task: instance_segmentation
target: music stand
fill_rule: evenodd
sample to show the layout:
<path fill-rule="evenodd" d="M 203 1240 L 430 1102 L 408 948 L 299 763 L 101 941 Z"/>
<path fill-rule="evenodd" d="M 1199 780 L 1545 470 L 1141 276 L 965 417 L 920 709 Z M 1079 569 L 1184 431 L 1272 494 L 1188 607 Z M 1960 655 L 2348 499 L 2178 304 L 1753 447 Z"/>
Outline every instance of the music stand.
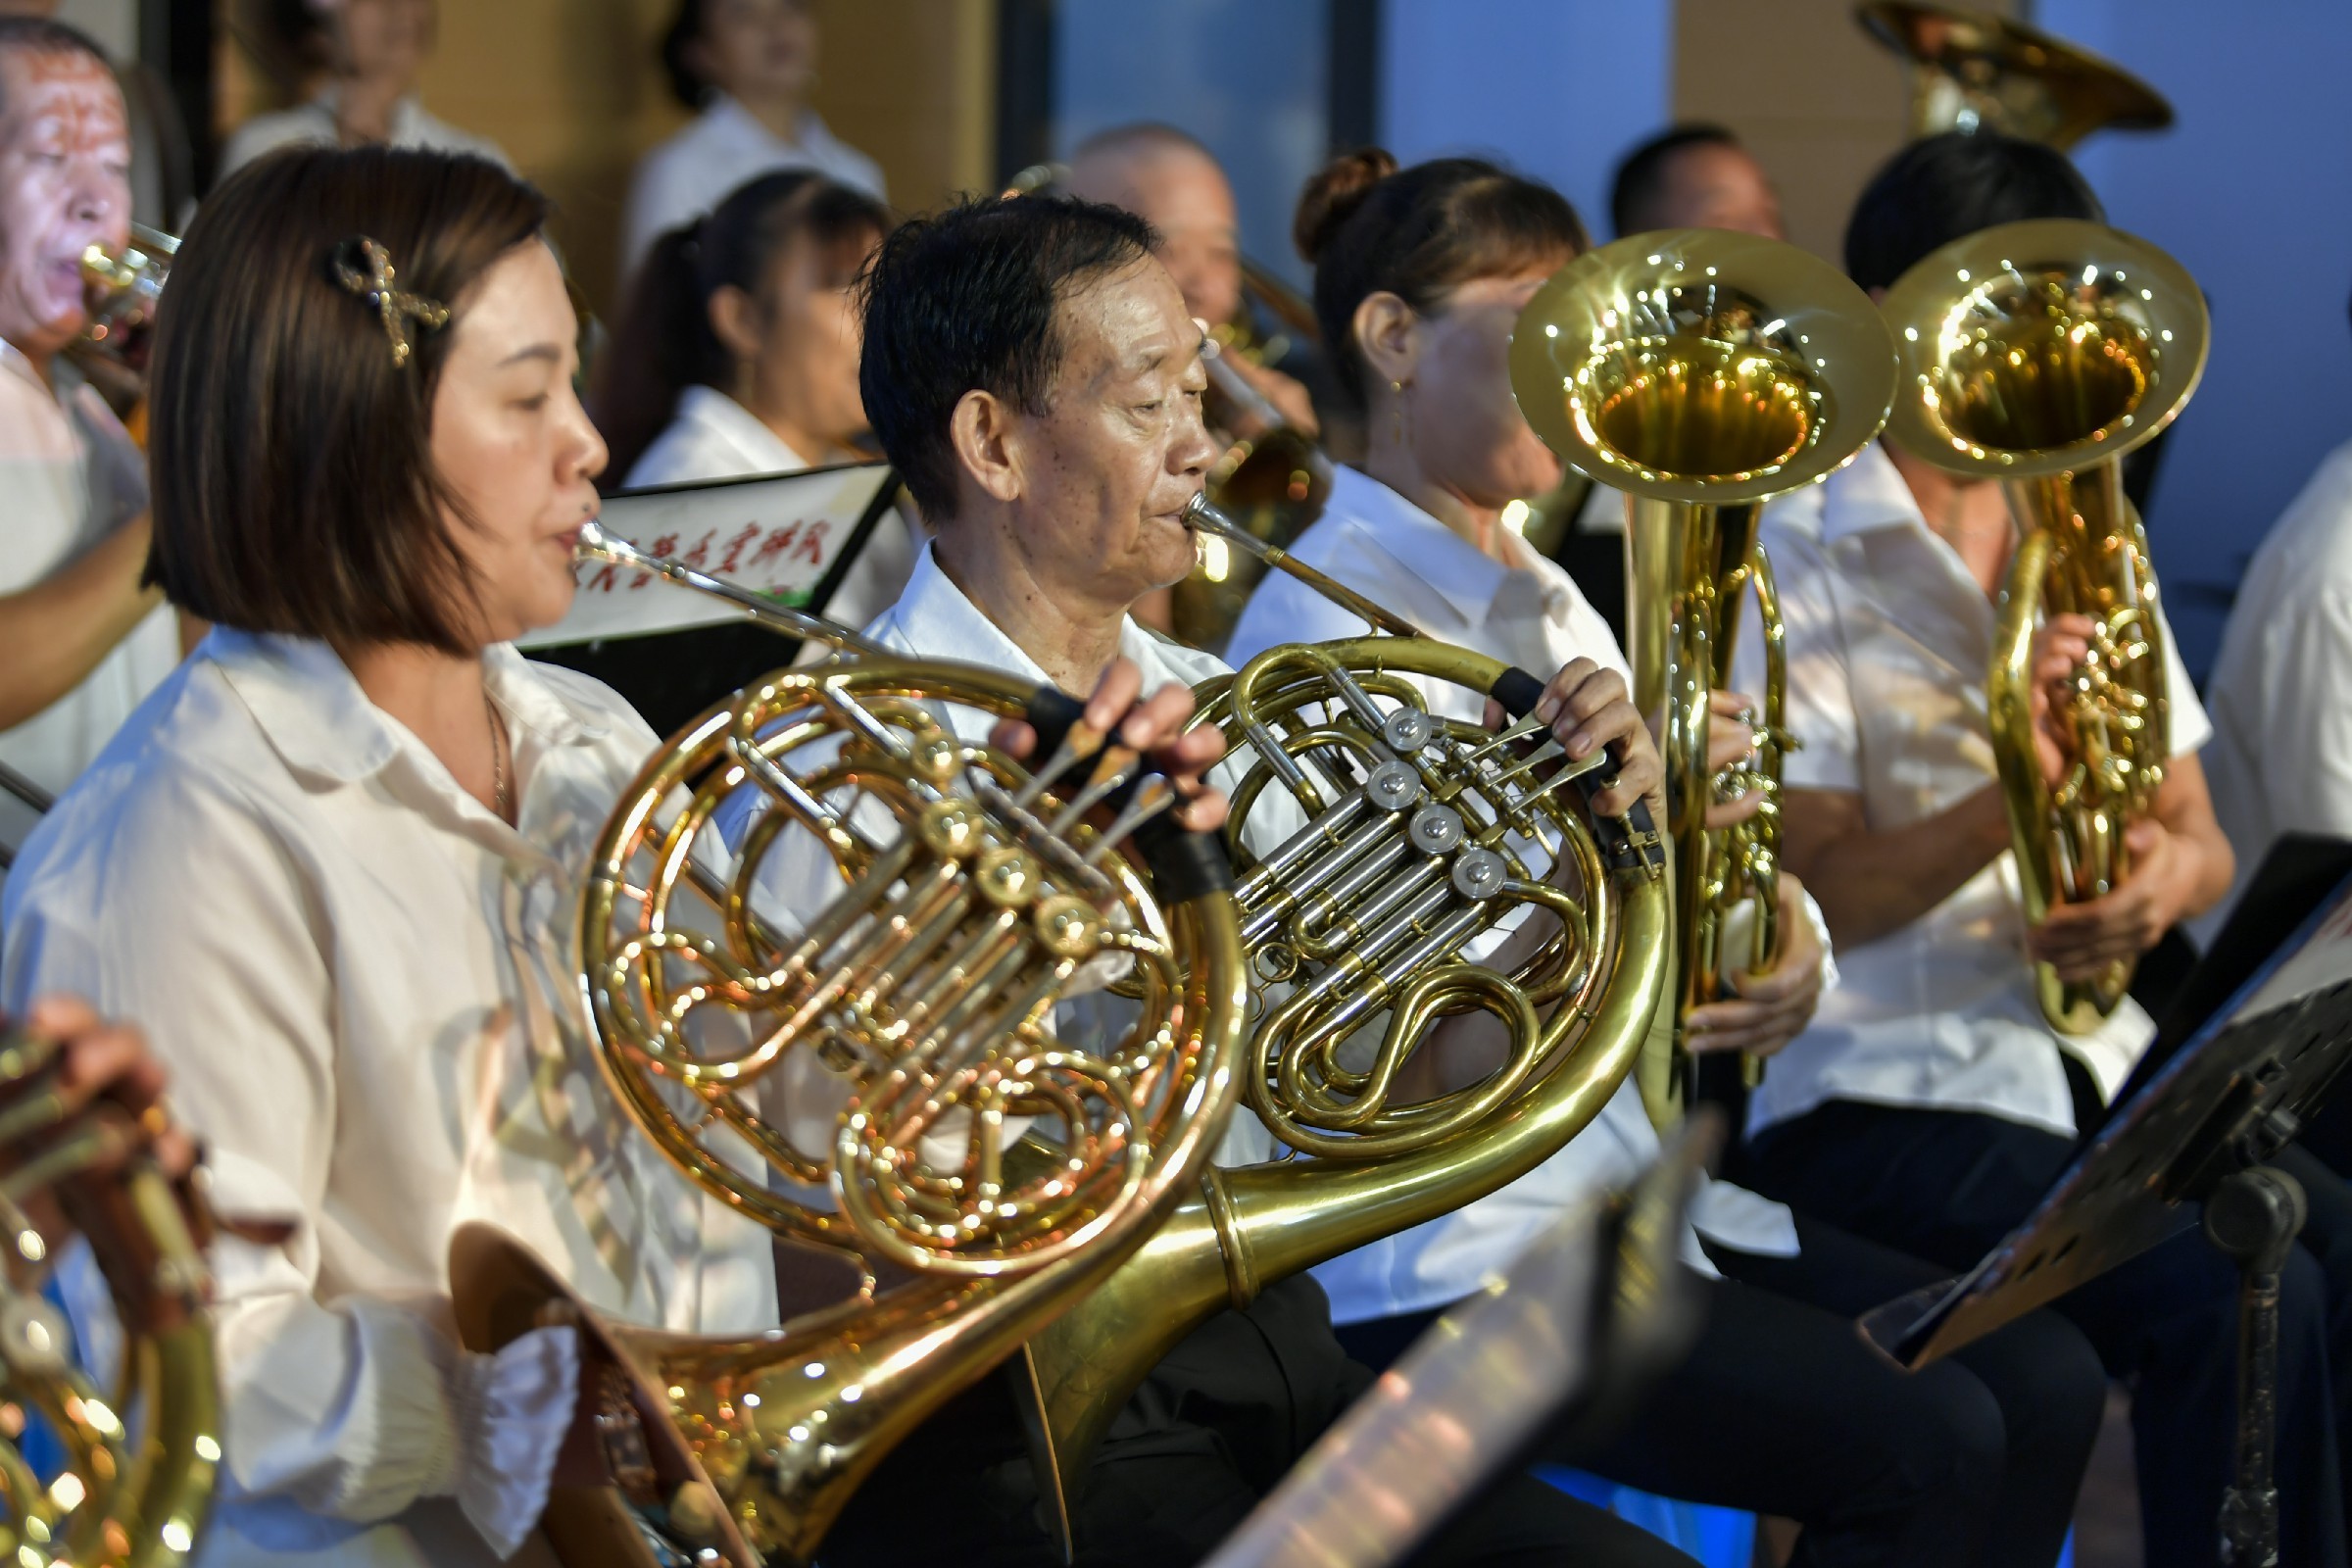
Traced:
<path fill-rule="evenodd" d="M 604 501 L 600 519 L 610 533 L 775 598 L 786 606 L 821 615 L 900 491 L 896 473 L 884 464 L 859 464 L 623 492 Z M 746 620 L 722 602 L 623 567 L 583 564 L 573 606 L 562 622 L 531 634 L 518 644 L 529 657 L 586 672 L 614 687 L 660 734 L 673 733 L 723 695 L 792 661 L 800 645 Z"/>
<path fill-rule="evenodd" d="M 1201 1568 L 1383 1568 L 1405 1557 L 1458 1505 L 1518 1456 L 1539 1428 L 1568 1407 L 1573 1440 L 1604 1430 L 1687 1351 L 1699 1327 L 1700 1299 L 1693 1277 L 1677 1259 L 1677 1240 L 1697 1172 L 1721 1138 L 1719 1117 L 1693 1116 L 1628 1196 L 1578 1207 L 1542 1235 L 1497 1282 L 1449 1309 L 1335 1423 Z"/>
<path fill-rule="evenodd" d="M 2206 1236 L 2238 1265 L 2241 1276 L 2238 1473 L 2223 1511 L 2226 1563 L 2276 1562 L 2277 1509 L 2270 1465 L 2275 1404 L 2278 1275 L 2303 1220 L 2303 1196 L 2292 1178 L 2262 1163 L 2294 1139 L 2352 1054 L 2352 844 L 2292 835 L 2275 848 L 2125 1089 L 2032 1215 L 1961 1279 L 1925 1289 L 1874 1310 L 1861 1320 L 1866 1337 L 1901 1364 L 1914 1369 L 1939 1358 L 2175 1236 L 2192 1223 L 2181 1204 L 2202 1201 Z"/>

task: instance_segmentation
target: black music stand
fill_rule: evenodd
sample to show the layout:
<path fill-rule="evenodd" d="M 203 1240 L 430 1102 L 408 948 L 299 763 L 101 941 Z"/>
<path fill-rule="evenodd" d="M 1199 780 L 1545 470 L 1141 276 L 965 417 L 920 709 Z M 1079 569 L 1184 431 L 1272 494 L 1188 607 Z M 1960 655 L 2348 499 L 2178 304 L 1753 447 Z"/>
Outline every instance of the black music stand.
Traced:
<path fill-rule="evenodd" d="M 1409 1554 L 1447 1515 L 1510 1463 L 1547 1423 L 1571 1445 L 1593 1440 L 1614 1426 L 1658 1377 L 1678 1363 L 1697 1334 L 1702 1303 L 1694 1276 L 1677 1262 L 1680 1225 L 1699 1169 L 1720 1142 L 1721 1119 L 1703 1113 L 1690 1120 L 1628 1196 L 1574 1210 L 1536 1241 L 1500 1281 L 1448 1309 L 1320 1440 L 1201 1568 L 1385 1568 Z"/>
<path fill-rule="evenodd" d="M 2352 843 L 2293 835 L 2275 847 L 2207 957 L 2188 979 L 2150 1051 L 2034 1212 L 1964 1277 L 1909 1295 L 1863 1317 L 1865 1336 L 1903 1366 L 1924 1366 L 2176 1235 L 2193 1223 L 2181 1204 L 2202 1201 L 2205 1233 L 2241 1270 L 2238 1474 L 2224 1502 L 2222 1561 L 2244 1568 L 2277 1563 L 2278 1514 L 2273 1473 L 2279 1274 L 2304 1219 L 2304 1195 L 2291 1177 L 2263 1163 L 2295 1138 L 2352 1055 Z"/>

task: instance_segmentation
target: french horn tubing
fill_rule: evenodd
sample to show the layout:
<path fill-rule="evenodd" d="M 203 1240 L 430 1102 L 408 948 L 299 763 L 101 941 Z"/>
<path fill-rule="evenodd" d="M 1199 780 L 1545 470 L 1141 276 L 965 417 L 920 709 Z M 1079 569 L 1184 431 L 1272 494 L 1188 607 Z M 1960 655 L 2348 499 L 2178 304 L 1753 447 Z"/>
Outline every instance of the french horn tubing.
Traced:
<path fill-rule="evenodd" d="M 855 661 L 776 672 L 718 705 L 658 751 L 622 798 L 599 840 L 578 916 L 582 985 L 608 1085 L 634 1124 L 681 1172 L 786 1242 L 808 1275 L 839 1276 L 841 1295 L 745 1339 L 677 1334 L 601 1317 L 503 1232 L 470 1225 L 452 1244 L 452 1283 L 465 1343 L 490 1349 L 547 1321 L 576 1323 L 609 1356 L 646 1443 L 649 1464 L 614 1491 L 553 1498 L 544 1525 L 564 1560 L 583 1565 L 649 1533 L 688 1561 L 806 1562 L 853 1491 L 895 1442 L 1118 1266 L 1179 1193 L 1192 1191 L 1236 1099 L 1247 978 L 1227 864 L 1214 840 L 1172 827 L 1170 786 L 1077 718 L 1069 702 L 1000 671 L 892 656 L 849 632 L 589 529 L 581 553 L 716 593 L 769 626 L 858 651 Z M 1126 1032 L 1097 1052 L 1056 1041 L 1054 1004 L 1108 978 L 1140 1004 Z M 1049 757 L 1033 770 L 1001 750 L 957 738 L 956 709 L 1031 721 Z M 719 869 L 706 853 L 722 820 L 734 846 Z M 774 871 L 806 896 L 763 897 Z M 829 1085 L 840 1104 L 810 1103 Z"/>
<path fill-rule="evenodd" d="M 1883 304 L 1905 372 L 1887 435 L 1919 459 L 1968 480 L 2000 480 L 2019 535 L 1998 616 L 1986 689 L 1994 758 L 2009 816 L 2026 920 L 2037 925 L 2055 905 L 2094 899 L 2118 887 L 2131 870 L 2125 830 L 2149 810 L 2170 758 L 2167 665 L 2155 580 L 2142 522 L 2122 489 L 2121 459 L 2175 418 L 2194 391 L 2208 355 L 2209 320 L 2201 290 L 2176 260 L 2147 242 L 2095 222 L 2049 219 L 1984 229 L 1930 254 L 1894 283 Z M 2036 757 L 2031 650 L 2038 623 L 2066 612 L 2088 616 L 2094 628 L 2090 652 L 2054 714 L 2067 739 L 2068 772 L 2053 790 Z M 2134 965 L 2120 960 L 2091 982 L 2063 982 L 2047 964 L 2035 964 L 2035 997 L 2050 1027 L 2073 1036 L 2093 1031 L 2127 994 Z"/>
<path fill-rule="evenodd" d="M 1247 766 L 1232 801 L 1232 835 L 1279 800 L 1301 825 L 1261 858 L 1243 853 L 1236 867 L 1242 936 L 1263 994 L 1243 1077 L 1250 1109 L 1294 1156 L 1240 1168 L 1210 1168 L 1130 1260 L 1027 1345 L 1055 1472 L 1048 1498 L 1067 1512 L 1091 1453 L 1128 1395 L 1180 1339 L 1221 1307 L 1249 1304 L 1265 1285 L 1479 1199 L 1536 1168 L 1595 1116 L 1639 1055 L 1666 980 L 1664 855 L 1642 806 L 1625 821 L 1592 816 L 1588 801 L 1609 783 L 1604 754 L 1571 764 L 1532 711 L 1543 683 L 1494 660 L 1421 636 L 1410 622 L 1302 565 L 1197 497 L 1186 521 L 1311 584 L 1390 636 L 1270 649 L 1196 693 Z M 1400 1083 L 1430 1023 L 1478 1009 L 1499 1017 L 1511 1041 L 1504 1061 L 1466 1089 L 1413 1099 Z M 1498 733 L 1429 714 L 1408 675 L 1456 684 L 1497 700 L 1513 720 Z M 1475 945 L 1543 921 L 1557 926 L 1506 971 L 1480 961 Z"/>
<path fill-rule="evenodd" d="M 7 1267 L 0 1279 L 0 1410 L 10 1434 L 22 1434 L 27 1412 L 44 1419 L 66 1447 L 67 1469 L 45 1486 L 14 1444 L 0 1440 L 0 1551 L 30 1568 L 167 1568 L 189 1557 L 203 1529 L 221 1456 L 220 1403 L 207 1308 L 209 1215 L 193 1189 L 178 1188 L 149 1159 L 122 1112 L 100 1105 L 73 1114 L 56 1081 L 59 1048 L 48 1040 L 19 1033 L 0 1039 L 0 1148 L 10 1151 L 14 1166 L 0 1180 L 0 1225 L 7 1232 Z M 73 1331 L 39 1292 L 49 1249 L 25 1206 L 42 1190 L 52 1191 L 64 1216 L 86 1241 L 111 1296 L 123 1335 L 122 1363 L 112 1387 L 101 1391 L 73 1365 Z"/>
<path fill-rule="evenodd" d="M 1786 728 L 1786 638 L 1769 563 L 1757 539 L 1762 502 L 1819 480 L 1851 461 L 1885 423 L 1896 374 L 1893 344 L 1867 296 L 1834 269 L 1790 245 L 1726 230 L 1679 229 L 1630 236 L 1572 261 L 1540 289 L 1519 317 L 1509 354 L 1514 394 L 1530 425 L 1568 466 L 1628 496 L 1626 624 L 1637 705 L 1658 724 L 1668 776 L 1676 892 L 1676 1096 L 1688 1098 L 1695 1068 L 1681 1040 L 1689 1012 L 1721 995 L 1727 971 L 1770 971 L 1782 954 L 1778 896 L 1782 755 L 1796 744 Z M 1758 603 L 1766 670 L 1751 760 L 1717 776 L 1706 767 L 1711 693 L 1731 683 L 1742 604 L 1751 590 Z M 1707 826 L 1709 805 L 1760 793 L 1755 813 L 1730 829 Z M 1761 1064 L 1743 1057 L 1751 1087 Z"/>

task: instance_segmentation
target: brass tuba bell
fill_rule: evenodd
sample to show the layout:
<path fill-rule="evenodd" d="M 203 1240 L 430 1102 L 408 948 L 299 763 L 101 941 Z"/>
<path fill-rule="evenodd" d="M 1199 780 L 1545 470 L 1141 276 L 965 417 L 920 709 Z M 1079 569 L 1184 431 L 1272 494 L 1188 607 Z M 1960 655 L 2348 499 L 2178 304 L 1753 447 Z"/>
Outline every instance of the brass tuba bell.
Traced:
<path fill-rule="evenodd" d="M 1646 1083 L 1654 1114 L 1690 1085 L 1680 1020 L 1716 995 L 1727 970 L 1767 970 L 1777 961 L 1780 756 L 1794 744 L 1784 726 L 1786 669 L 1777 595 L 1757 535 L 1761 502 L 1816 481 L 1849 462 L 1880 430 L 1893 391 L 1894 350 L 1867 296 L 1828 265 L 1788 244 L 1723 230 L 1673 229 L 1627 237 L 1573 261 L 1540 289 L 1520 316 L 1509 350 L 1513 389 L 1528 423 L 1571 467 L 1627 494 L 1627 639 L 1637 704 L 1662 734 L 1676 863 L 1677 1055 L 1671 1081 Z M 1706 763 L 1711 692 L 1731 679 L 1741 601 L 1751 589 L 1758 599 L 1767 664 L 1754 765 L 1711 778 Z M 1733 829 L 1709 830 L 1708 806 L 1754 791 L 1764 798 L 1755 815 Z"/>
<path fill-rule="evenodd" d="M 807 1562 L 850 1494 L 895 1442 L 1115 1269 L 1199 1176 L 1237 1098 L 1246 974 L 1228 876 L 1213 840 L 1175 832 L 1140 849 L 1174 791 L 1078 720 L 1034 771 L 956 726 L 954 712 L 1026 719 L 1044 735 L 1067 720 L 1066 701 L 999 671 L 903 658 L 589 528 L 584 551 L 715 593 L 766 623 L 859 650 L 857 662 L 779 671 L 720 704 L 658 751 L 601 835 L 578 917 L 582 982 L 608 1085 L 630 1119 L 684 1174 L 787 1243 L 793 1280 L 839 1279 L 844 1290 L 746 1340 L 682 1334 L 603 1319 L 503 1232 L 472 1225 L 455 1238 L 450 1268 L 460 1329 L 469 1347 L 493 1348 L 547 1321 L 573 1322 L 607 1354 L 649 1459 L 613 1492 L 554 1497 L 544 1525 L 566 1562 L 642 1561 L 641 1536 L 691 1561 Z M 1056 1042 L 1054 1006 L 1108 980 L 1130 995 L 1132 1022 L 1099 1054 Z M 1106 825 L 1087 813 L 1117 789 L 1133 790 Z M 731 856 L 710 855 L 713 821 L 730 822 Z"/>
<path fill-rule="evenodd" d="M 2124 830 L 2148 809 L 2170 756 L 2167 664 L 2145 530 L 2122 488 L 2121 458 L 2161 431 L 2197 386 L 2208 351 L 2208 313 L 2193 277 L 2157 247 L 2099 223 L 2048 219 L 1987 228 L 1931 253 L 1895 282 L 1883 303 L 1905 371 L 1886 434 L 1919 459 L 1968 480 L 2001 480 L 2019 535 L 1998 620 L 1986 688 L 1993 746 L 2009 815 L 2027 920 L 2037 924 L 2054 905 L 2102 896 L 2130 873 Z M 2037 622 L 2056 613 L 2082 613 L 2095 624 L 2091 653 L 2056 716 L 2071 738 L 2068 776 L 2053 792 L 2035 755 L 2031 651 Z M 2049 1025 L 2066 1034 L 2088 1033 L 2122 1002 L 2133 966 L 2120 961 L 2093 983 L 2063 983 L 2047 965 L 2036 965 L 2036 997 Z"/>
<path fill-rule="evenodd" d="M 2096 129 L 2158 130 L 2173 124 L 2171 105 L 2148 84 L 2109 61 L 2024 24 L 1994 15 L 1909 0 L 1870 0 L 1856 8 L 1856 19 L 1873 37 L 1913 63 L 1914 78 L 1910 133 L 1915 138 L 1985 127 L 2066 150 Z"/>

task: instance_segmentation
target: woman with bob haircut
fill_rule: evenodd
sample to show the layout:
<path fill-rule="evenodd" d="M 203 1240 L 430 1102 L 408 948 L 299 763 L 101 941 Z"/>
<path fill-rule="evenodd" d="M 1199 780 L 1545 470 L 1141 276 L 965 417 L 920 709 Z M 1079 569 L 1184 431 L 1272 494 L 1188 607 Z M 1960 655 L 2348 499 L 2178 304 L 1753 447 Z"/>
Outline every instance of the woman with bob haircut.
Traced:
<path fill-rule="evenodd" d="M 1624 1486 L 1800 1521 L 1793 1564 L 2028 1568 L 2057 1559 L 2103 1406 L 2104 1376 L 2082 1336 L 2052 1313 L 2035 1314 L 1915 1375 L 1898 1371 L 1869 1350 L 1850 1321 L 1859 1311 L 1938 1280 L 1945 1272 L 1836 1231 L 1722 1181 L 1694 1198 L 1684 1252 L 1708 1278 L 1709 1314 L 1695 1348 L 1607 1443 L 1578 1462 Z M 1554 487 L 1561 466 L 1521 416 L 1506 374 L 1509 335 L 1532 295 L 1589 243 L 1579 217 L 1557 191 L 1478 159 L 1441 159 L 1406 168 L 1374 148 L 1339 158 L 1305 187 L 1295 238 L 1315 269 L 1314 304 L 1344 390 L 1364 409 L 1370 448 L 1361 464 L 1339 468 L 1328 507 L 1292 546 L 1296 558 L 1412 618 L 1428 635 L 1536 669 L 1582 655 L 1631 680 L 1623 650 L 1566 574 L 1501 521 L 1509 501 Z M 1439 1312 L 1507 1264 L 1544 1224 L 1652 1158 L 1656 1138 L 1630 1080 L 1588 1129 L 1533 1174 L 1488 1198 L 1317 1269 L 1351 1354 L 1384 1366 Z M 1730 996 L 1690 1014 L 1691 1050 L 1777 1051 L 1802 1028 L 1824 980 L 1825 947 L 1792 877 L 1783 878 L 1789 951 L 1772 974 L 1740 976 Z M 1287 576 L 1268 575 L 1240 617 L 1228 657 L 1239 662 L 1276 643 L 1363 635 L 1363 624 Z M 1712 766 L 1733 763 L 1749 745 L 1745 727 L 1717 726 Z"/>
<path fill-rule="evenodd" d="M 566 938 L 595 836 L 657 741 L 614 693 L 585 676 L 525 662 L 511 641 L 564 614 L 606 448 L 574 394 L 577 327 L 534 189 L 478 158 L 375 148 L 288 150 L 254 163 L 207 200 L 178 256 L 154 359 L 154 575 L 172 601 L 215 627 L 34 833 L 8 885 L 0 1007 L 65 990 L 148 1025 L 186 1122 L 206 1138 L 221 1210 L 296 1221 L 282 1246 L 224 1239 L 214 1253 L 226 1475 L 201 1559 L 212 1563 L 464 1565 L 553 1560 L 534 1530 L 563 1451 L 566 1483 L 603 1479 L 595 1419 L 606 1386 L 565 1328 L 540 1329 L 491 1356 L 465 1352 L 453 1333 L 445 1250 L 457 1224 L 487 1217 L 520 1238 L 599 1310 L 675 1329 L 742 1335 L 778 1320 L 768 1235 L 676 1175 L 607 1101 Z M 1147 746 L 1182 723 L 1162 701 L 1127 720 L 1124 737 Z M 1132 671 L 1097 692 L 1095 716 L 1115 723 Z M 75 1301 L 86 1344 L 105 1313 Z"/>

